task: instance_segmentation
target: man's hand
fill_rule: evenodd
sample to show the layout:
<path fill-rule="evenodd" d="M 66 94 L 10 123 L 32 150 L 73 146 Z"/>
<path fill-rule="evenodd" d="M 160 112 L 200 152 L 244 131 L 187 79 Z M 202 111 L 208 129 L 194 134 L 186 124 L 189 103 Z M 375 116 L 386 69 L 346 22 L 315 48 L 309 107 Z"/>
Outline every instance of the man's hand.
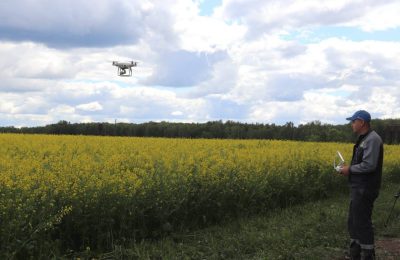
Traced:
<path fill-rule="evenodd" d="M 349 174 L 349 170 L 350 166 L 348 166 L 344 165 L 344 167 L 343 165 L 339 173 L 343 175 L 344 176 L 348 176 Z"/>

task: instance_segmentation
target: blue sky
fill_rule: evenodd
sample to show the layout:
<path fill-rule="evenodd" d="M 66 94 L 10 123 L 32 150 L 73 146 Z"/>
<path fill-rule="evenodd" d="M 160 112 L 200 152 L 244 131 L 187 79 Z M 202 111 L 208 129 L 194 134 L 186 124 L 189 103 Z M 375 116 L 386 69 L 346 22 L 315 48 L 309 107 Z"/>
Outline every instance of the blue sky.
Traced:
<path fill-rule="evenodd" d="M 374 118 L 400 118 L 400 32 L 400 1 L 346 0 L 307 1 L 222 0 L 218 1 L 198 0 L 158 0 L 138 1 L 134 0 L 72 1 L 63 0 L 21 1 L 2 0 L 0 6 L 0 126 L 32 126 L 49 124 L 64 120 L 72 122 L 145 122 L 149 121 L 202 122 L 214 120 L 284 124 L 289 121 L 300 124 L 318 120 L 324 123 L 340 124 L 346 123 L 345 118 L 360 109 L 368 110 Z M 116 68 L 110 64 L 114 61 L 139 61 L 132 77 L 118 77 Z"/>
<path fill-rule="evenodd" d="M 367 40 L 375 41 L 400 42 L 400 28 L 393 28 L 382 31 L 374 31 L 370 32 L 364 31 L 359 28 L 352 27 L 336 26 L 319 26 L 315 28 L 311 28 L 305 32 L 304 30 L 297 31 L 295 30 L 288 34 L 281 37 L 285 40 L 290 40 L 297 41 L 304 44 L 307 44 L 315 42 L 319 42 L 322 40 L 332 38 L 340 38 L 350 40 L 355 42 L 360 41 L 369 41 Z"/>
<path fill-rule="evenodd" d="M 211 16 L 215 8 L 221 6 L 222 2 L 222 0 L 204 0 L 200 2 L 199 5 L 200 10 L 199 15 L 206 16 Z"/>

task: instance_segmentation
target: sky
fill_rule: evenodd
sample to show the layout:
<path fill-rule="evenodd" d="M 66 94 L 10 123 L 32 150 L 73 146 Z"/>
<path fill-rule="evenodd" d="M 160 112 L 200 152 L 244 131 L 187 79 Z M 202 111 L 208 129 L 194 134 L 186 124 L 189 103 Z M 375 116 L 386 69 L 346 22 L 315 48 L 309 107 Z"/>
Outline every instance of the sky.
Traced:
<path fill-rule="evenodd" d="M 64 120 L 74 123 L 87 122 L 121 122 L 140 123 L 152 121 L 184 122 L 231 121 L 252 123 L 281 124 L 292 122 L 296 125 L 317 121 L 330 124 L 344 124 L 349 116 L 359 109 L 370 111 L 372 118 L 400 118 L 400 1 L 394 0 L 275 0 L 54 0 L 1 0 L 0 8 L 0 126 L 40 126 Z M 131 77 L 119 77 L 112 61 L 126 62 L 131 60 L 139 62 Z"/>

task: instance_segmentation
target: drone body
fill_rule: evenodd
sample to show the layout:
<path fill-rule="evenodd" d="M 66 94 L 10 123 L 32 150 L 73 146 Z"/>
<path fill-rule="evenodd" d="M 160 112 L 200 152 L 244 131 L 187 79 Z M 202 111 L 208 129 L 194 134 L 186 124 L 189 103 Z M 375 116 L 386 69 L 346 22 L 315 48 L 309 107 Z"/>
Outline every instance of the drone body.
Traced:
<path fill-rule="evenodd" d="M 113 61 L 112 64 L 113 66 L 117 66 L 118 68 L 118 75 L 121 76 L 128 76 L 126 77 L 132 76 L 132 67 L 136 67 L 137 66 L 137 62 L 132 61 L 128 62 L 123 62 Z M 128 69 L 128 73 L 127 71 Z"/>

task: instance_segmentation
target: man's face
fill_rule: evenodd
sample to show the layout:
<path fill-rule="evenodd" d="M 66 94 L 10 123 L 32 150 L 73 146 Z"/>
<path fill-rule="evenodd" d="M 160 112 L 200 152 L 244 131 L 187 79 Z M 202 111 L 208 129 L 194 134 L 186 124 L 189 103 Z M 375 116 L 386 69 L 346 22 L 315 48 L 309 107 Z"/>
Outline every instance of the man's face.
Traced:
<path fill-rule="evenodd" d="M 364 121 L 360 119 L 355 119 L 357 120 L 353 120 L 351 123 L 352 128 L 353 132 L 359 134 L 361 131 L 365 123 Z"/>

